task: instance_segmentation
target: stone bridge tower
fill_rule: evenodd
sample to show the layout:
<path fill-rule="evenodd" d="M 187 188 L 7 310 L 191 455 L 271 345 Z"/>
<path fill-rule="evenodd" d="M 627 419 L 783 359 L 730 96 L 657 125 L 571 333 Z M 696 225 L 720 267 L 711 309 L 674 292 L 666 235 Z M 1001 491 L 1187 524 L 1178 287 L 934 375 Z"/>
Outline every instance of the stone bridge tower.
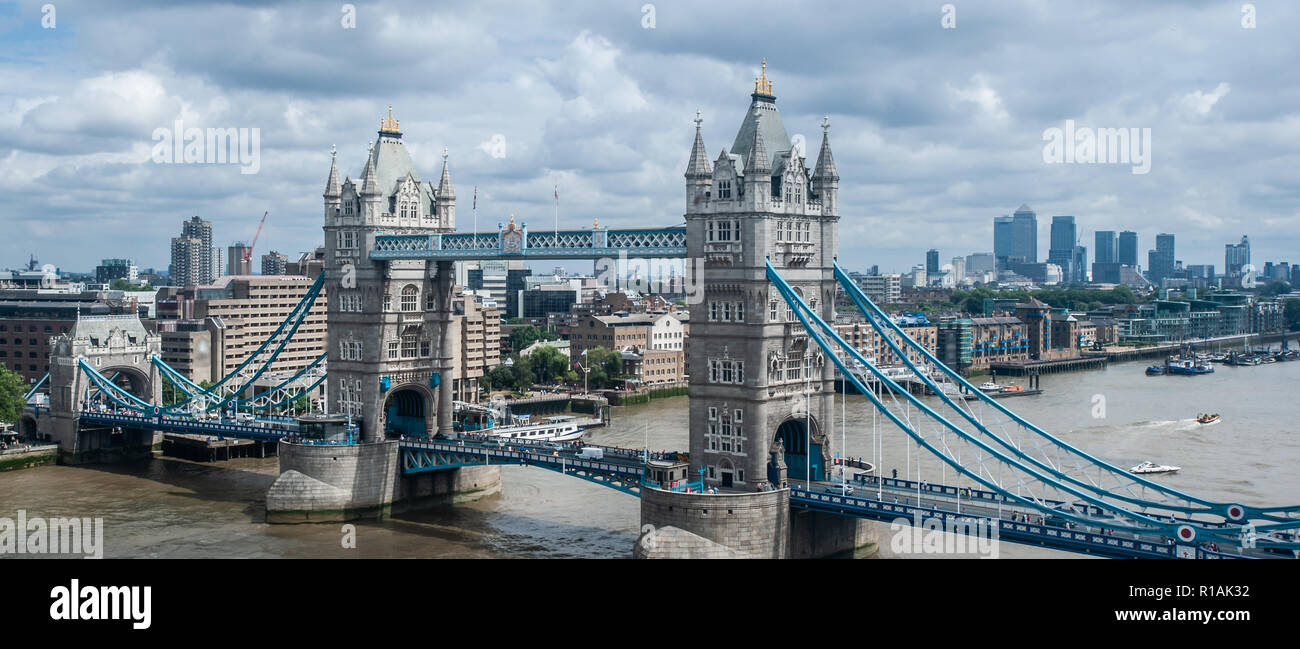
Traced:
<path fill-rule="evenodd" d="M 60 462 L 70 464 L 113 461 L 148 456 L 155 442 L 160 442 L 161 434 L 145 430 L 126 430 L 111 427 L 83 428 L 79 419 L 87 393 L 94 387 L 78 365 L 84 358 L 95 370 L 129 390 L 135 396 L 155 405 L 161 402 L 161 376 L 151 360 L 153 355 L 161 352 L 161 337 L 147 331 L 135 315 L 79 316 L 72 330 L 53 339 L 50 363 L 50 413 L 37 419 L 38 432 L 59 444 Z"/>
<path fill-rule="evenodd" d="M 451 430 L 451 374 L 455 366 L 456 340 L 452 315 L 454 276 L 450 261 L 433 264 L 420 260 L 371 261 L 376 233 L 426 235 L 455 231 L 455 198 L 444 148 L 440 183 L 422 182 L 402 141 L 398 120 L 393 118 L 390 105 L 388 117 L 382 119 L 377 142 L 371 144 L 359 182 L 346 177 L 341 183 L 333 155 L 324 195 L 324 223 L 326 254 L 325 285 L 328 292 L 328 410 L 360 421 L 363 440 L 374 441 L 401 434 L 424 435 Z"/>
<path fill-rule="evenodd" d="M 765 276 L 768 260 L 824 319 L 832 322 L 835 291 L 833 260 L 837 250 L 838 178 L 828 139 L 829 120 L 823 119 L 821 147 L 813 169 L 787 135 L 764 67 L 731 150 L 722 149 L 711 167 L 697 114 L 695 139 L 686 170 L 686 212 L 688 257 L 705 259 L 701 295 L 691 296 L 691 333 L 688 354 L 690 378 L 690 458 L 692 478 L 702 474 L 705 484 L 720 489 L 716 494 L 687 493 L 647 487 L 642 489 L 642 534 L 633 552 L 636 557 L 692 557 L 799 558 L 847 553 L 873 543 L 876 533 L 861 520 L 790 508 L 791 491 L 781 485 L 825 478 L 834 455 L 832 424 L 833 368 Z"/>
<path fill-rule="evenodd" d="M 767 259 L 826 321 L 833 321 L 835 286 L 832 262 L 837 249 L 838 179 L 823 119 L 823 137 L 815 168 L 808 167 L 801 151 L 793 145 L 782 123 L 764 66 L 763 76 L 756 80 L 752 99 L 730 151 L 723 148 L 710 168 L 698 115 L 694 143 L 686 170 L 688 257 L 705 259 L 702 296 L 691 304 L 690 379 L 690 457 L 695 477 L 703 468 L 705 484 L 746 491 L 806 478 L 823 479 L 834 454 L 829 434 L 834 370 L 765 275 Z"/>

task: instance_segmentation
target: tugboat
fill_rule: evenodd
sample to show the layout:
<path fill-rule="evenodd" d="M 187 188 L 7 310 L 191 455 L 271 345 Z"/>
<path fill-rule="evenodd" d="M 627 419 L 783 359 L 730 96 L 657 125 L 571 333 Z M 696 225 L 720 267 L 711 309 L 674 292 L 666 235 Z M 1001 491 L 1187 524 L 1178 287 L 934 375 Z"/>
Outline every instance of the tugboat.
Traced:
<path fill-rule="evenodd" d="M 1214 371 L 1212 363 L 1190 359 L 1178 359 L 1172 360 L 1167 364 L 1165 371 L 1170 374 L 1192 375 L 1212 373 Z"/>
<path fill-rule="evenodd" d="M 1157 465 L 1150 461 L 1145 461 L 1129 470 L 1136 474 L 1150 474 L 1173 473 L 1179 471 L 1181 467 L 1165 465 Z"/>
<path fill-rule="evenodd" d="M 1200 424 L 1205 425 L 1209 425 L 1217 423 L 1221 420 L 1220 415 L 1216 413 L 1214 414 L 1205 413 L 1197 416 L 1196 421 Z"/>

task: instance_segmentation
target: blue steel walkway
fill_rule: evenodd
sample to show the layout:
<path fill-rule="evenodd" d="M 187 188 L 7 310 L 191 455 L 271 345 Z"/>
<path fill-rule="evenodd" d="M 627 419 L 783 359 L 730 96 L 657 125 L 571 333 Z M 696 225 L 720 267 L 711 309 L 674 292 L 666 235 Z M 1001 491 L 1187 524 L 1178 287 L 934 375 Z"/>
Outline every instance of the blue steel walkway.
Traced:
<path fill-rule="evenodd" d="M 1052 516 L 1045 517 L 1035 509 L 1026 508 L 1007 496 L 991 491 L 858 474 L 850 484 L 851 492 L 845 495 L 841 486 L 827 483 L 791 484 L 791 508 L 838 514 L 851 517 L 914 525 L 918 519 L 924 524 L 928 520 L 938 521 L 944 529 L 963 528 L 978 521 L 997 527 L 1000 540 L 1064 551 L 1118 558 L 1177 558 L 1177 548 L 1169 538 L 1113 532 L 1100 527 L 1084 529 Z M 1196 558 L 1219 559 L 1242 558 L 1280 558 L 1286 555 L 1255 549 L 1221 548 L 1216 552 L 1203 545 L 1190 546 Z M 1069 503 L 1053 501 L 1055 505 L 1068 510 Z"/>

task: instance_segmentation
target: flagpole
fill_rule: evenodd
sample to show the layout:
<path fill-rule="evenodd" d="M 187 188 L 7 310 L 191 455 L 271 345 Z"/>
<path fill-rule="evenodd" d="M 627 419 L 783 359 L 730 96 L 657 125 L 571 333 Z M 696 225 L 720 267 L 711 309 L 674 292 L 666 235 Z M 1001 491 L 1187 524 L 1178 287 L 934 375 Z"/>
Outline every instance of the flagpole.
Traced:
<path fill-rule="evenodd" d="M 474 250 L 478 250 L 477 237 L 477 187 L 474 185 L 473 196 L 473 204 L 472 208 L 473 218 L 473 233 L 472 246 Z"/>
<path fill-rule="evenodd" d="M 555 196 L 555 223 L 554 227 L 555 231 L 554 236 L 555 236 L 554 243 L 555 248 L 559 249 L 558 230 L 558 185 L 555 185 L 554 198 Z"/>

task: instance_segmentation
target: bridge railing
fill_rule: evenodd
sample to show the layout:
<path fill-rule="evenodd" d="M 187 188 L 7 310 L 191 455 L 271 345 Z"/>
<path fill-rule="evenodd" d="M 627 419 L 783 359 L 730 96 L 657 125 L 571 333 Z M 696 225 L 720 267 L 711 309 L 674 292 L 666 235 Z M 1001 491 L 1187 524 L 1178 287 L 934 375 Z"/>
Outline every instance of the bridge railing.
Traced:
<path fill-rule="evenodd" d="M 1171 558 L 1176 556 L 1176 548 L 1171 541 L 1136 538 L 1128 534 L 1108 534 L 1023 521 L 1001 519 L 971 512 L 956 512 L 909 503 L 887 502 L 865 497 L 812 490 L 796 485 L 791 485 L 791 505 L 881 520 L 901 520 L 906 524 L 912 524 L 918 516 L 942 521 L 946 527 L 949 523 L 960 525 L 976 520 L 984 520 L 990 525 L 997 525 L 999 536 L 1011 541 L 1041 543 L 1058 549 L 1124 556 L 1155 558 Z M 1235 554 L 1222 554 L 1220 558 L 1235 558 Z"/>
<path fill-rule="evenodd" d="M 641 484 L 648 487 L 668 491 L 686 493 L 702 493 L 704 489 L 702 481 L 695 481 L 691 482 L 681 481 L 661 482 L 642 477 Z"/>

